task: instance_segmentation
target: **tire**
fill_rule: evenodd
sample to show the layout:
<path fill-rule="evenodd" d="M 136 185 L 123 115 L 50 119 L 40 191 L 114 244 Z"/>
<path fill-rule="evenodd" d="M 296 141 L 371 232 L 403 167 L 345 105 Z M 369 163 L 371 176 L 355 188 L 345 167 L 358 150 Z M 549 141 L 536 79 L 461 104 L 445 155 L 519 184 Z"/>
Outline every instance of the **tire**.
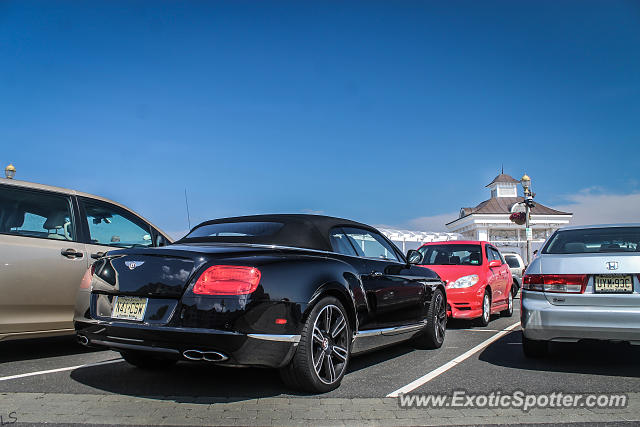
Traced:
<path fill-rule="evenodd" d="M 415 347 L 422 349 L 436 349 L 441 347 L 445 339 L 447 318 L 445 297 L 441 289 L 435 289 L 427 315 L 426 321 L 426 325 L 422 331 L 417 336 L 413 338 L 413 343 Z"/>
<path fill-rule="evenodd" d="M 329 296 L 323 298 L 314 306 L 305 322 L 297 349 L 290 363 L 279 371 L 282 379 L 287 386 L 295 389 L 315 393 L 322 393 L 330 391 L 338 387 L 346 371 L 350 357 L 352 335 L 348 317 L 345 309 L 338 299 Z"/>
<path fill-rule="evenodd" d="M 508 308 L 504 310 L 500 313 L 502 317 L 512 317 L 513 315 L 514 310 L 513 301 L 514 296 L 512 292 L 509 292 L 508 301 Z"/>
<path fill-rule="evenodd" d="M 135 351 L 120 352 L 123 359 L 129 363 L 139 368 L 147 370 L 156 370 L 171 367 L 177 362 L 177 360 L 160 358 L 156 357 L 148 353 Z"/>
<path fill-rule="evenodd" d="M 548 354 L 548 341 L 542 340 L 533 340 L 526 338 L 523 334 L 522 339 L 523 351 L 525 356 L 529 358 L 542 358 Z"/>
<path fill-rule="evenodd" d="M 486 327 L 489 323 L 491 314 L 491 296 L 489 290 L 485 290 L 483 298 L 483 305 L 482 303 L 483 311 L 481 317 L 477 318 L 476 322 L 478 326 Z"/>
<path fill-rule="evenodd" d="M 517 281 L 515 280 L 514 279 L 513 284 L 511 290 L 511 292 L 514 298 L 516 298 L 520 287 Z"/>

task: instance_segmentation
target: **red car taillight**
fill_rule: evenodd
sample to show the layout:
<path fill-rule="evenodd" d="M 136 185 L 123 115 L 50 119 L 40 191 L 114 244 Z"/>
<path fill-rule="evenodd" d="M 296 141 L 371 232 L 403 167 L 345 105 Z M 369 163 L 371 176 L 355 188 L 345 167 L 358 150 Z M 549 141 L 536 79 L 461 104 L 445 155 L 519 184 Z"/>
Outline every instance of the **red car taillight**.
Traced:
<path fill-rule="evenodd" d="M 254 267 L 223 265 L 216 265 L 208 268 L 202 273 L 194 285 L 193 293 L 203 295 L 238 295 L 249 294 L 253 292 L 257 289 L 261 276 L 260 270 Z"/>
<path fill-rule="evenodd" d="M 538 291 L 562 293 L 583 293 L 586 287 L 588 280 L 588 275 L 572 274 L 528 274 L 523 277 L 523 289 L 531 291 Z"/>
<path fill-rule="evenodd" d="M 87 270 L 84 275 L 81 281 L 80 286 L 81 289 L 89 289 L 92 281 L 92 277 L 95 271 L 95 266 L 92 264 Z"/>

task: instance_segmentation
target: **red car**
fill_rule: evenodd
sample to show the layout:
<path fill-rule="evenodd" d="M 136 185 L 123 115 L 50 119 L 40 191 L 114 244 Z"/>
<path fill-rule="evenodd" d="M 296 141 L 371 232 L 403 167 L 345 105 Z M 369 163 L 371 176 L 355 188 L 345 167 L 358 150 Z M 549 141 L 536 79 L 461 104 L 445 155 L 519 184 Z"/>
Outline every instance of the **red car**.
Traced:
<path fill-rule="evenodd" d="M 423 258 L 420 265 L 425 266 L 435 271 L 446 284 L 447 304 L 447 315 L 452 318 L 465 319 L 476 319 L 480 325 L 485 326 L 489 323 L 491 314 L 498 313 L 508 317 L 513 315 L 513 296 L 511 290 L 513 281 L 509 266 L 496 248 L 488 242 L 482 241 L 449 241 L 428 243 L 418 249 Z"/>

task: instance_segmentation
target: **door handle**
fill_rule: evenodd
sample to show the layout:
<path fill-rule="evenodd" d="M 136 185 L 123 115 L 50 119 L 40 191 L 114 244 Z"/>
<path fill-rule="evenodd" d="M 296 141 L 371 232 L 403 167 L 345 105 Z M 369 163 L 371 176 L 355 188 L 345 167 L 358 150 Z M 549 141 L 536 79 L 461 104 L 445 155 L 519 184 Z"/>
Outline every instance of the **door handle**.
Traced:
<path fill-rule="evenodd" d="M 375 277 L 379 277 L 383 276 L 383 273 L 375 271 L 374 270 L 371 274 L 371 276 Z"/>
<path fill-rule="evenodd" d="M 94 259 L 98 259 L 104 257 L 106 254 L 106 252 L 99 252 L 91 254 L 91 258 Z"/>
<path fill-rule="evenodd" d="M 62 255 L 69 258 L 81 258 L 83 257 L 83 253 L 70 248 L 67 249 L 62 249 L 61 251 L 61 255 Z"/>

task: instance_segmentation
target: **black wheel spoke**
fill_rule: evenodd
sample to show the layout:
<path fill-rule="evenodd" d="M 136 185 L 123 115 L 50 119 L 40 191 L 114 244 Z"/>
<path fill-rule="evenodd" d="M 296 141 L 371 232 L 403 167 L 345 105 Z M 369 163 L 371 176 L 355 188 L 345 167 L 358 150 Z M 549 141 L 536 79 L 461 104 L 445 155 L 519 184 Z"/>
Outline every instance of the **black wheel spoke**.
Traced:
<path fill-rule="evenodd" d="M 329 382 L 334 382 L 336 377 L 336 373 L 334 364 L 332 358 L 330 354 L 327 354 L 325 358 L 326 358 L 327 372 Z"/>
<path fill-rule="evenodd" d="M 319 328 L 316 328 L 318 327 L 314 325 L 313 334 L 313 338 L 314 342 L 318 343 L 318 344 L 322 345 L 323 341 L 323 337 L 321 332 Z"/>
<path fill-rule="evenodd" d="M 348 353 L 346 349 L 335 345 L 333 347 L 333 354 L 343 361 L 343 362 L 347 360 Z"/>
<path fill-rule="evenodd" d="M 336 324 L 333 329 L 331 333 L 332 338 L 336 339 L 339 334 L 344 330 L 346 326 L 346 322 L 344 318 L 345 317 L 340 316 L 336 322 Z"/>
<path fill-rule="evenodd" d="M 332 310 L 329 305 L 325 311 L 325 327 L 326 327 L 325 331 L 328 333 L 330 332 L 331 324 L 331 312 Z"/>
<path fill-rule="evenodd" d="M 316 373 L 320 374 L 320 368 L 321 370 L 323 359 L 324 361 L 325 351 L 323 350 L 322 349 L 320 353 L 317 358 L 317 359 L 314 363 L 314 368 L 315 366 Z"/>

